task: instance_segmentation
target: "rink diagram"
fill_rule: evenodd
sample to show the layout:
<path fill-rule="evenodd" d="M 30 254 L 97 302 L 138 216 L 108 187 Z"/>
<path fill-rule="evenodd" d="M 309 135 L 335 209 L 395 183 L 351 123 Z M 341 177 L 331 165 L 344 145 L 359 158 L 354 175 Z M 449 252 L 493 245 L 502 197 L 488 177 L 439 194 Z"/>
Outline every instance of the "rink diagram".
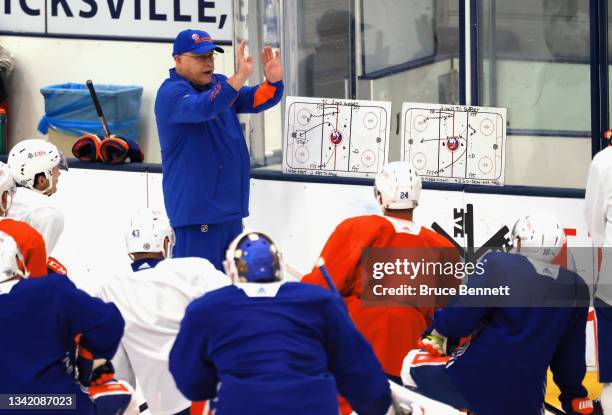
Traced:
<path fill-rule="evenodd" d="M 287 97 L 283 160 L 283 172 L 288 173 L 360 177 L 373 177 L 382 167 L 386 161 L 389 145 L 390 117 L 391 102 L 383 102 Z"/>
<path fill-rule="evenodd" d="M 425 180 L 442 182 L 492 185 L 504 185 L 506 131 L 505 127 L 506 109 L 499 108 L 472 107 L 429 104 L 404 103 L 402 109 L 402 159 L 410 161 L 417 171 Z"/>

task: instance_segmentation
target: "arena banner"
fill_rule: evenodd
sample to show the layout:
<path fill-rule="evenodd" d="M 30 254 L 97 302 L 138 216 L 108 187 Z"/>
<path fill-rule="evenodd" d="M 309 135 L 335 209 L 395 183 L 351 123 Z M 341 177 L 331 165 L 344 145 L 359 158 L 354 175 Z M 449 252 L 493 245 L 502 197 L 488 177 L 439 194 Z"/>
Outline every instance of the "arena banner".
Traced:
<path fill-rule="evenodd" d="M 4 34 L 52 36 L 63 36 L 81 38 L 93 38 L 126 39 L 160 41 L 172 41 L 178 32 L 188 28 L 206 30 L 218 42 L 232 42 L 232 0 L 209 1 L 199 0 L 1 0 L 0 5 L 0 32 Z"/>

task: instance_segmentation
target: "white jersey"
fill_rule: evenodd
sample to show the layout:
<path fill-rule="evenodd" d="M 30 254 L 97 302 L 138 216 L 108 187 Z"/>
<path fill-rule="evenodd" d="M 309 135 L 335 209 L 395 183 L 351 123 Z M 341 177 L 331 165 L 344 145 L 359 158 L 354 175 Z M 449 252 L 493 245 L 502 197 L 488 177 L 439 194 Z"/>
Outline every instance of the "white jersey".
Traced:
<path fill-rule="evenodd" d="M 210 291 L 231 284 L 230 279 L 223 273 L 215 269 L 209 261 L 199 258 L 179 258 L 162 260 L 155 267 L 125 275 L 111 276 L 97 291 L 99 297 L 106 301 L 114 302 L 121 312 L 125 321 L 125 329 L 120 348 L 114 360 L 117 378 L 134 383 L 136 379 L 153 415 L 167 415 L 174 414 L 187 408 L 192 404 L 178 390 L 168 368 L 168 359 L 170 351 L 177 335 L 187 306 L 195 299 Z"/>
<path fill-rule="evenodd" d="M 7 217 L 25 222 L 37 230 L 43 237 L 47 251 L 47 255 L 51 255 L 64 228 L 64 217 L 61 211 L 54 206 L 53 200 L 48 196 L 24 187 L 17 187 L 9 212 Z"/>
<path fill-rule="evenodd" d="M 585 218 L 588 230 L 592 238 L 594 247 L 605 247 L 603 254 L 601 266 L 599 273 L 600 277 L 607 275 L 612 275 L 612 145 L 596 154 L 590 166 L 585 196 Z M 597 288 L 596 296 L 607 303 L 612 305 L 612 288 L 611 281 L 600 281 Z"/>
<path fill-rule="evenodd" d="M 13 279 L 15 280 L 11 280 L 0 283 L 0 294 L 6 294 L 10 292 L 13 286 L 17 284 L 18 281 L 19 283 L 19 279 Z"/>

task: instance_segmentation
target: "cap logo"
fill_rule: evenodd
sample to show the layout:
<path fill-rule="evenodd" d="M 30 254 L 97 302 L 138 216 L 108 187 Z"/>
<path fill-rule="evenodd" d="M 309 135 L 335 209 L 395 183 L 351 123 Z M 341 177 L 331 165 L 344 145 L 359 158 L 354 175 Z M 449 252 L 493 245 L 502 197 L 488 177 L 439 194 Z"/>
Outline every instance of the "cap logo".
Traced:
<path fill-rule="evenodd" d="M 194 39 L 195 44 L 198 44 L 204 42 L 212 42 L 212 38 L 208 36 L 207 36 L 200 38 L 200 36 L 196 33 L 195 32 L 192 36 L 193 41 Z"/>

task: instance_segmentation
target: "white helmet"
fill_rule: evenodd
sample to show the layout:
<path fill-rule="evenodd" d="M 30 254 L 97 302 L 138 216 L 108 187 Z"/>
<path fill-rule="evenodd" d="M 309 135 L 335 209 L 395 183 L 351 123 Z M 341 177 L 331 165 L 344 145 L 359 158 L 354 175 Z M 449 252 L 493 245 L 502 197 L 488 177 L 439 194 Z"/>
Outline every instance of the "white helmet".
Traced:
<path fill-rule="evenodd" d="M 156 253 L 160 252 L 164 254 L 164 257 L 171 257 L 172 249 L 175 242 L 175 234 L 166 215 L 160 211 L 148 208 L 136 212 L 130 221 L 129 226 L 125 234 L 125 241 L 128 254 L 145 252 Z M 164 246 L 164 242 L 167 237 L 169 240 L 168 252 L 165 252 Z"/>
<path fill-rule="evenodd" d="M 61 152 L 56 146 L 49 142 L 41 139 L 28 139 L 17 143 L 10 151 L 7 162 L 14 179 L 17 184 L 42 193 L 49 191 L 51 187 L 51 182 L 52 170 L 57 166 L 61 169 L 66 170 L 68 169 L 66 160 Z M 39 190 L 35 188 L 35 176 L 40 173 L 44 174 L 50 184 L 47 189 Z"/>
<path fill-rule="evenodd" d="M 225 272 L 234 283 L 239 282 L 272 282 L 283 281 L 284 277 L 284 269 L 281 251 L 271 238 L 262 232 L 252 231 L 245 231 L 234 239 L 226 252 L 226 260 L 224 263 Z"/>
<path fill-rule="evenodd" d="M 536 259 L 547 262 L 551 262 L 560 252 L 566 240 L 564 231 L 557 217 L 554 213 L 547 211 L 535 211 L 527 215 L 520 218 L 515 224 L 512 230 L 511 238 L 515 251 L 518 247 L 518 241 L 520 238 L 520 254 Z"/>
<path fill-rule="evenodd" d="M 0 282 L 4 282 L 18 276 L 24 278 L 28 278 L 29 276 L 25 261 L 14 239 L 4 232 L 0 232 Z"/>
<path fill-rule="evenodd" d="M 422 187 L 421 180 L 412 167 L 409 162 L 401 161 L 397 161 L 386 164 L 378 174 L 375 179 L 374 189 L 375 197 L 383 209 L 410 209 L 415 208 L 418 204 L 420 192 Z"/>
<path fill-rule="evenodd" d="M 13 196 L 15 192 L 15 182 L 10 172 L 9 166 L 1 162 L 0 163 L 0 216 L 6 216 L 12 204 Z M 7 199 L 6 208 L 2 204 L 2 195 L 7 191 Z"/>

